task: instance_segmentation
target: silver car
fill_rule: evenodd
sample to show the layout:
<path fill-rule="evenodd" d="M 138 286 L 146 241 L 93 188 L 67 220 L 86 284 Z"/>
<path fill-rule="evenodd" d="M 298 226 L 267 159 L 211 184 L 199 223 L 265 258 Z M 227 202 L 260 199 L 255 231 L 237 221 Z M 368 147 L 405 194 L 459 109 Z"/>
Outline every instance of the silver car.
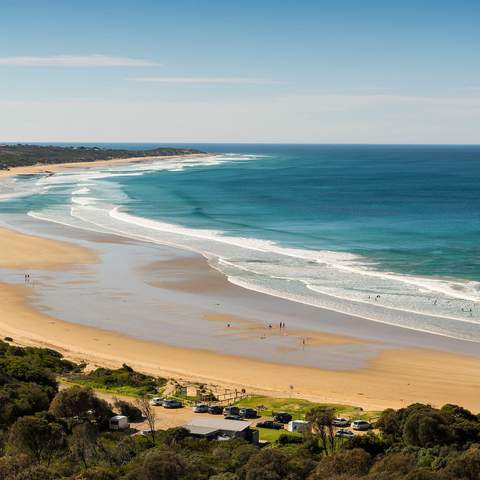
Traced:
<path fill-rule="evenodd" d="M 209 408 L 208 405 L 204 404 L 198 404 L 194 406 L 193 407 L 192 409 L 194 413 L 208 413 Z"/>
<path fill-rule="evenodd" d="M 346 427 L 350 426 L 350 421 L 348 418 L 340 417 L 336 417 L 338 418 L 334 418 L 332 422 L 332 425 L 338 427 Z"/>
<path fill-rule="evenodd" d="M 351 423 L 351 427 L 353 430 L 364 431 L 368 430 L 372 428 L 372 424 L 370 422 L 363 420 L 356 420 Z"/>

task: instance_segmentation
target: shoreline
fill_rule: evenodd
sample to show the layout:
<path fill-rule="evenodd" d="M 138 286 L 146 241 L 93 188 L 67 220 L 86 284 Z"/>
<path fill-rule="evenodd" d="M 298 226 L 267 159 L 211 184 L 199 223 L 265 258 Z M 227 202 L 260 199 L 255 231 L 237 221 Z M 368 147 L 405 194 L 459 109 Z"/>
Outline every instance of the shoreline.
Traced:
<path fill-rule="evenodd" d="M 133 157 L 125 158 L 119 158 L 107 160 L 99 160 L 88 162 L 74 162 L 51 164 L 39 164 L 28 166 L 24 166 L 14 167 L 7 170 L 0 170 L 0 178 L 10 177 L 19 175 L 46 174 L 74 169 L 88 169 L 98 167 L 103 167 L 125 165 L 135 163 L 150 162 L 156 160 L 189 157 L 200 157 L 214 155 L 206 153 L 193 153 L 189 154 L 156 156 Z"/>
<path fill-rule="evenodd" d="M 142 340 L 110 331 L 59 320 L 37 310 L 29 303 L 28 288 L 2 283 L 0 287 L 0 326 L 3 336 L 11 336 L 17 343 L 48 347 L 60 351 L 68 358 L 88 361 L 95 364 L 116 367 L 126 362 L 138 370 L 157 375 L 171 376 L 246 389 L 254 393 L 289 397 L 293 385 L 293 396 L 317 401 L 355 405 L 370 409 L 396 408 L 416 402 L 430 403 L 439 406 L 445 403 L 455 403 L 480 411 L 480 359 L 458 354 L 441 352 L 423 348 L 388 348 L 369 360 L 367 367 L 347 370 L 327 370 L 319 368 L 273 363 L 241 356 L 221 354 L 201 349 L 176 347 L 155 341 Z M 20 244 L 33 244 L 42 238 L 25 235 L 3 244 L 4 235 L 0 229 L 0 248 L 7 258 L 16 255 L 15 269 L 26 269 L 32 263 L 32 249 L 16 248 Z M 78 259 L 81 247 L 48 239 L 48 249 L 53 256 L 43 255 L 42 268 L 52 270 L 59 268 L 59 260 L 53 253 L 59 246 L 70 245 L 73 256 L 63 255 L 63 268 L 68 269 L 83 263 Z M 316 342 L 345 342 L 352 341 L 339 336 L 322 339 L 320 334 Z M 225 321 L 217 317 L 208 319 L 213 322 Z M 5 267 L 0 256 L 0 267 Z M 19 234 L 8 231 L 14 237 Z"/>

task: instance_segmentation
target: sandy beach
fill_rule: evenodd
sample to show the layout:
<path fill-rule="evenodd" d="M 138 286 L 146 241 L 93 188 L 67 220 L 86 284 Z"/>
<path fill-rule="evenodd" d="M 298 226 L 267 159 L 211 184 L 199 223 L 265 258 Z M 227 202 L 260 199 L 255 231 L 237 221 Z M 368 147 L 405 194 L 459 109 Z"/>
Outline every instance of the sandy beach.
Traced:
<path fill-rule="evenodd" d="M 88 169 L 104 167 L 128 165 L 128 164 L 135 163 L 150 162 L 155 160 L 177 158 L 186 156 L 186 154 L 181 155 L 170 155 L 160 157 L 156 156 L 132 157 L 119 159 L 103 160 L 88 162 L 75 162 L 52 164 L 40 164 L 29 166 L 16 167 L 5 170 L 0 170 L 0 178 L 5 177 L 12 177 L 18 175 L 26 175 L 47 173 L 54 173 L 62 171 L 76 170 L 80 168 L 83 169 Z M 208 154 L 191 154 L 192 157 L 204 156 Z"/>
<path fill-rule="evenodd" d="M 288 395 L 293 391 L 294 396 L 315 400 L 350 404 L 372 409 L 403 406 L 415 402 L 424 402 L 439 406 L 448 402 L 460 404 L 475 411 L 480 410 L 480 358 L 420 348 L 386 348 L 369 361 L 365 368 L 337 371 L 293 365 L 278 364 L 239 356 L 219 354 L 207 350 L 179 348 L 156 341 L 148 341 L 101 329 L 76 324 L 55 318 L 34 308 L 30 301 L 31 292 L 27 286 L 0 284 L 0 330 L 3 336 L 10 336 L 20 344 L 47 346 L 60 351 L 69 358 L 87 361 L 95 365 L 118 366 L 125 362 L 142 371 L 157 375 L 172 376 L 244 388 L 249 391 L 274 395 Z M 69 269 L 96 261 L 95 253 L 75 245 L 19 234 L 2 228 L 0 232 L 0 267 L 24 271 L 34 267 L 46 270 Z M 230 330 L 224 329 L 224 335 L 248 335 L 262 327 L 249 319 L 225 317 L 203 311 L 205 321 L 224 324 L 229 321 L 237 325 Z M 359 338 L 313 332 L 292 330 L 291 335 L 309 337 L 314 344 L 335 346 L 362 342 Z M 194 280 L 187 285 L 181 283 L 180 288 L 194 288 Z M 190 267 L 186 261 L 185 272 Z M 210 268 L 204 263 L 205 271 Z"/>

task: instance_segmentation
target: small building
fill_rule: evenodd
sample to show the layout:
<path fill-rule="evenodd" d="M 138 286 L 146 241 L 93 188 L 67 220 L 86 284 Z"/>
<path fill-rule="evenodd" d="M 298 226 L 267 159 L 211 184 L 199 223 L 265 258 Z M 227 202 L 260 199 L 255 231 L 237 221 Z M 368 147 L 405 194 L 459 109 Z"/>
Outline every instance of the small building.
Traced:
<path fill-rule="evenodd" d="M 288 432 L 301 433 L 305 433 L 309 431 L 310 431 L 310 424 L 308 421 L 300 420 L 293 420 L 288 423 L 287 428 Z"/>
<path fill-rule="evenodd" d="M 129 425 L 128 416 L 117 415 L 115 416 L 110 418 L 109 425 L 110 430 L 124 430 L 129 428 Z"/>
<path fill-rule="evenodd" d="M 192 436 L 206 438 L 212 440 L 222 440 L 236 438 L 240 438 L 252 443 L 258 443 L 259 439 L 259 434 L 257 430 L 251 430 L 251 422 L 236 420 L 230 420 L 202 417 L 204 418 L 195 418 L 183 427 L 188 430 Z"/>

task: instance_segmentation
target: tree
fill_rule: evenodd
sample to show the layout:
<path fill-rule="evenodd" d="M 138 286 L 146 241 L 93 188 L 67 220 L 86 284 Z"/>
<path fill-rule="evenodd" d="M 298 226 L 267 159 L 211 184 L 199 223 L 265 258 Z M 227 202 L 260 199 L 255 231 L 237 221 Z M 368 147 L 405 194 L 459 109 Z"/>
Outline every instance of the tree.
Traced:
<path fill-rule="evenodd" d="M 288 475 L 288 458 L 281 451 L 274 449 L 264 449 L 255 455 L 251 456 L 249 460 L 243 469 L 245 476 L 245 480 L 282 480 Z"/>
<path fill-rule="evenodd" d="M 313 433 L 319 436 L 323 448 L 326 455 L 333 453 L 335 448 L 335 433 L 333 423 L 335 416 L 335 410 L 328 407 L 319 406 L 313 408 L 306 413 L 305 419 L 311 424 Z"/>
<path fill-rule="evenodd" d="M 58 392 L 50 404 L 50 412 L 58 418 L 76 418 L 93 419 L 102 426 L 107 425 L 110 418 L 114 415 L 110 407 L 107 402 L 96 397 L 91 388 L 75 386 Z"/>
<path fill-rule="evenodd" d="M 152 406 L 149 401 L 147 397 L 143 397 L 136 400 L 136 406 L 140 411 L 142 415 L 146 420 L 149 427 L 150 432 L 150 436 L 153 443 L 155 442 L 155 437 L 156 417 L 155 412 Z"/>
<path fill-rule="evenodd" d="M 146 480 L 177 480 L 181 478 L 186 471 L 186 465 L 182 458 L 172 451 L 152 451 L 146 455 L 143 463 L 142 474 L 142 478 Z"/>
<path fill-rule="evenodd" d="M 114 401 L 114 407 L 118 410 L 120 414 L 128 417 L 130 421 L 136 421 L 141 420 L 142 416 L 142 412 L 136 406 L 129 402 L 115 398 Z"/>
<path fill-rule="evenodd" d="M 403 439 L 406 444 L 411 446 L 428 447 L 436 445 L 445 445 L 450 443 L 452 439 L 450 432 L 450 428 L 446 417 L 437 411 L 431 409 L 413 413 L 407 417 L 403 429 Z"/>
<path fill-rule="evenodd" d="M 48 410 L 49 406 L 51 400 L 44 389 L 35 383 L 22 383 L 15 388 L 14 395 L 15 399 L 14 402 L 14 414 L 16 417 L 26 415 L 32 415 L 38 412 Z"/>
<path fill-rule="evenodd" d="M 69 446 L 74 459 L 82 463 L 85 468 L 89 468 L 91 460 L 95 458 L 97 453 L 97 445 L 96 443 L 98 435 L 98 431 L 96 427 L 89 422 L 85 422 L 74 427 L 70 439 Z"/>
<path fill-rule="evenodd" d="M 415 468 L 416 463 L 416 459 L 413 454 L 400 452 L 394 452 L 388 455 L 387 455 L 379 461 L 372 467 L 371 472 L 377 474 L 383 474 L 384 476 L 397 475 L 403 477 Z"/>
<path fill-rule="evenodd" d="M 46 461 L 49 465 L 52 458 L 59 450 L 63 448 L 65 441 L 65 434 L 62 427 L 57 423 L 50 423 L 46 420 L 35 416 L 26 416 L 20 418 L 14 423 L 10 429 L 8 439 L 8 448 L 14 452 L 26 454 L 32 458 L 37 462 Z"/>
<path fill-rule="evenodd" d="M 472 447 L 459 457 L 450 462 L 443 471 L 446 478 L 460 480 L 478 480 L 480 477 L 480 449 L 478 448 Z"/>
<path fill-rule="evenodd" d="M 353 449 L 351 450 L 341 451 L 333 455 L 323 458 L 314 471 L 308 478 L 308 480 L 322 480 L 331 478 L 337 475 L 344 475 L 348 478 L 355 478 L 367 474 L 372 463 L 371 457 L 368 453 L 361 449 Z"/>

